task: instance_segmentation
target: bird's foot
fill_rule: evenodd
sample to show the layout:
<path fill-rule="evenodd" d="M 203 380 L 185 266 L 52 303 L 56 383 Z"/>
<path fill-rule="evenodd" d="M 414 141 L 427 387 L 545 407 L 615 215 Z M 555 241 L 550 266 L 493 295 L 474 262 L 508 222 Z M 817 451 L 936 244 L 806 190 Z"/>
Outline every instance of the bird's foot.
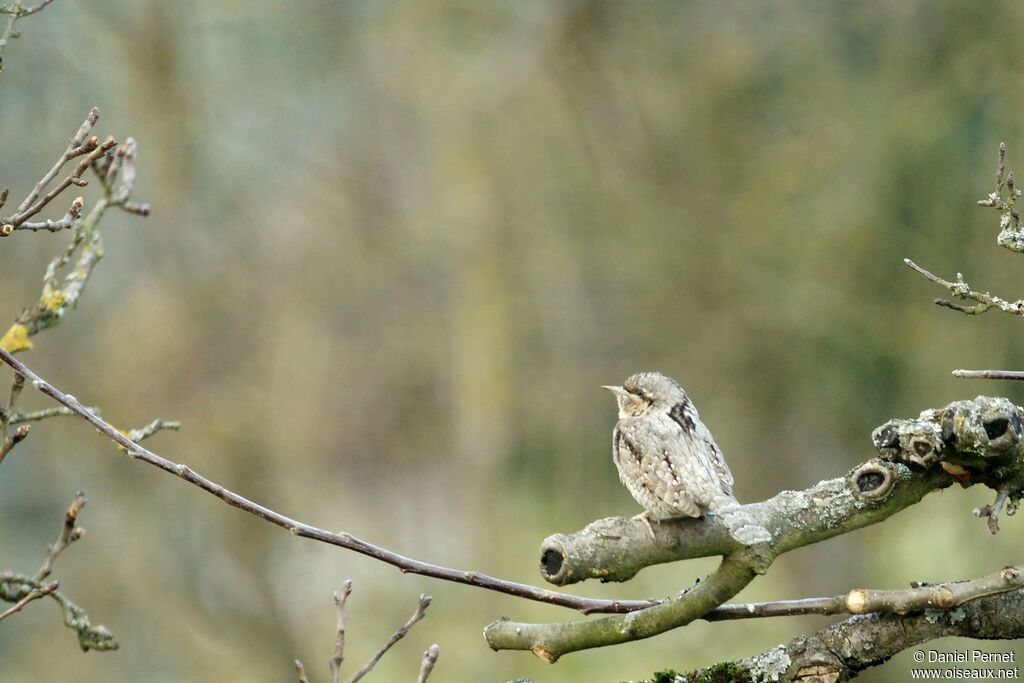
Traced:
<path fill-rule="evenodd" d="M 632 519 L 642 521 L 646 527 L 652 540 L 655 540 L 655 533 L 652 524 L 652 519 L 656 524 L 658 520 L 652 517 L 649 511 L 645 510 L 645 511 L 634 516 Z"/>

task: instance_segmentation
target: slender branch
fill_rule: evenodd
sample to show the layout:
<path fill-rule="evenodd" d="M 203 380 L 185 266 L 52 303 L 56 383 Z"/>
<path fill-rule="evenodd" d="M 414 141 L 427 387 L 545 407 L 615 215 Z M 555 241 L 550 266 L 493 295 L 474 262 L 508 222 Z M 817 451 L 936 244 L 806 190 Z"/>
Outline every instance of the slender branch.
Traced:
<path fill-rule="evenodd" d="M 432 671 L 435 665 L 440 652 L 439 644 L 434 643 L 424 653 L 422 663 L 416 683 L 425 683 Z"/>
<path fill-rule="evenodd" d="M 846 606 L 851 614 L 890 612 L 901 614 L 932 608 L 949 609 L 981 598 L 1020 589 L 1024 584 L 1024 566 L 1007 567 L 991 575 L 968 581 L 949 582 L 936 585 L 915 585 L 905 590 L 878 590 L 856 589 L 850 592 L 845 599 Z"/>
<path fill-rule="evenodd" d="M 413 625 L 425 616 L 425 611 L 431 601 L 431 596 L 421 595 L 416 609 L 414 613 L 406 623 L 394 633 L 391 637 L 371 659 L 368 663 L 346 680 L 346 683 L 355 683 L 361 679 L 372 670 L 381 657 L 410 630 Z"/>
<path fill-rule="evenodd" d="M 59 586 L 59 582 L 54 582 L 37 588 L 33 587 L 23 598 L 19 600 L 11 607 L 0 614 L 0 620 L 20 611 L 25 605 L 32 601 L 46 596 L 54 592 Z"/>
<path fill-rule="evenodd" d="M 998 518 L 1000 513 L 1005 505 L 1009 504 L 1008 514 L 1014 514 L 1016 511 L 1016 506 L 1014 502 L 1008 500 L 1011 493 L 1010 487 L 1004 487 L 997 490 L 997 494 L 993 503 L 974 509 L 973 514 L 978 517 L 982 517 L 987 518 L 987 526 L 992 534 L 997 534 L 999 530 Z"/>
<path fill-rule="evenodd" d="M 87 185 L 87 181 L 80 177 L 95 160 L 101 157 L 107 152 L 117 146 L 117 141 L 109 136 L 102 144 L 98 144 L 97 138 L 93 137 L 81 147 L 68 149 L 52 170 L 58 170 L 64 163 L 88 150 L 85 154 L 85 159 L 77 165 L 73 171 L 44 196 L 36 201 L 37 193 L 52 179 L 49 175 L 43 179 L 19 208 L 18 212 L 4 222 L 16 229 L 29 218 L 37 213 L 57 196 L 72 185 L 83 186 Z"/>
<path fill-rule="evenodd" d="M 5 14 L 13 14 L 22 17 L 36 13 L 52 2 L 54 0 L 41 0 L 39 4 L 34 6 L 26 7 L 21 6 L 21 4 L 17 2 L 0 7 L 0 13 Z"/>
<path fill-rule="evenodd" d="M 8 18 L 5 26 L 0 34 L 0 71 L 3 67 L 2 54 L 11 39 L 19 36 L 14 30 L 15 22 L 21 18 L 36 13 L 52 2 L 54 0 L 41 0 L 36 6 L 24 7 L 18 2 L 14 2 L 8 5 L 0 6 L 0 14 L 7 14 Z"/>
<path fill-rule="evenodd" d="M 78 416 L 75 412 L 63 406 L 58 406 L 26 413 L 22 412 L 17 412 L 12 414 L 9 421 L 11 425 L 29 422 L 38 422 L 48 418 L 59 416 Z M 89 410 L 97 414 L 100 414 L 99 408 L 94 406 L 88 406 Z"/>
<path fill-rule="evenodd" d="M 1014 380 L 1024 380 L 1024 371 L 994 370 L 972 370 L 959 369 L 952 371 L 953 375 L 959 378 L 974 379 L 991 379 Z"/>
<path fill-rule="evenodd" d="M 136 141 L 130 137 L 122 146 L 112 137 L 100 142 L 96 136 L 90 136 L 99 115 L 99 109 L 93 108 L 58 160 L 29 193 L 10 217 L 0 219 L 0 237 L 10 235 L 15 229 L 52 230 L 71 229 L 71 240 L 64 252 L 52 260 L 46 269 L 41 296 L 34 305 L 26 309 L 0 339 L 0 347 L 12 353 L 31 348 L 33 335 L 60 322 L 68 311 L 74 309 L 94 267 L 103 254 L 101 237 L 97 229 L 98 222 L 109 207 L 119 207 L 129 212 L 144 215 L 148 213 L 148 205 L 132 203 L 130 197 L 135 181 Z M 86 185 L 87 181 L 81 176 L 90 168 L 94 169 L 102 187 L 102 195 L 88 212 L 83 213 L 84 201 L 80 196 L 74 200 L 64 217 L 57 221 L 27 222 L 31 218 L 68 187 Z M 47 192 L 42 194 L 69 161 L 81 157 L 68 175 Z M 74 265 L 61 280 L 60 273 L 73 260 Z M 111 169 L 118 169 L 122 172 L 119 182 Z M 6 193 L 0 193 L 0 198 L 6 199 Z"/>
<path fill-rule="evenodd" d="M 495 578 L 478 572 L 444 567 L 413 559 L 362 540 L 346 532 L 332 532 L 300 522 L 250 500 L 201 475 L 185 465 L 168 460 L 133 441 L 84 405 L 76 398 L 55 388 L 0 346 L 0 360 L 25 376 L 35 388 L 83 418 L 100 432 L 120 446 L 131 457 L 147 463 L 184 480 L 230 505 L 287 530 L 297 536 L 311 539 L 361 553 L 396 567 L 406 573 L 413 573 L 461 584 L 474 586 L 522 598 L 566 607 L 585 612 L 622 612 L 658 604 L 657 600 L 626 601 L 588 598 Z"/>
<path fill-rule="evenodd" d="M 944 299 L 934 299 L 935 304 L 970 315 L 978 315 L 994 308 L 1016 315 L 1024 315 L 1024 299 L 1011 302 L 987 292 L 983 293 L 974 290 L 965 282 L 962 274 L 958 273 L 955 282 L 946 281 L 921 267 L 908 258 L 904 258 L 906 265 L 931 281 L 947 289 L 955 297 L 959 299 L 968 299 L 978 302 L 978 305 L 968 306 L 960 305 Z"/>
<path fill-rule="evenodd" d="M 32 231 L 46 230 L 53 232 L 72 228 L 79 217 L 84 204 L 84 197 L 77 197 L 72 203 L 64 217 L 57 221 L 49 219 L 39 222 L 22 222 L 14 229 L 34 230 Z"/>
<path fill-rule="evenodd" d="M 76 526 L 78 517 L 86 502 L 84 491 L 79 491 L 66 512 L 63 526 L 56 542 L 48 548 L 43 564 L 33 577 L 35 581 L 41 581 L 48 577 L 52 571 L 52 566 L 58 555 L 71 544 L 84 536 L 85 530 Z"/>
<path fill-rule="evenodd" d="M 181 427 L 180 421 L 171 421 L 158 418 L 148 424 L 140 428 L 129 430 L 127 434 L 128 438 L 136 443 L 150 437 L 156 433 L 163 430 L 167 430 L 178 431 Z"/>
<path fill-rule="evenodd" d="M 346 580 L 341 591 L 334 592 L 334 600 L 337 612 L 337 632 L 335 650 L 333 655 L 329 662 L 334 683 L 338 683 L 340 679 L 340 669 L 343 659 L 346 632 L 345 619 L 345 603 L 351 591 L 352 580 Z"/>
<path fill-rule="evenodd" d="M 91 649 L 91 644 L 106 640 L 107 647 L 98 646 L 94 649 L 116 649 L 117 645 L 108 631 L 102 626 L 92 627 L 84 611 L 65 597 L 56 587 L 48 590 L 48 585 L 28 576 L 5 571 L 0 573 L 0 599 L 10 602 L 18 602 L 34 591 L 44 591 L 42 595 L 51 597 L 61 606 L 65 625 L 78 631 L 80 643 L 84 649 Z"/>
<path fill-rule="evenodd" d="M 303 663 L 297 659 L 293 661 L 299 677 L 299 683 L 310 683 L 306 675 L 306 672 Z"/>
<path fill-rule="evenodd" d="M 624 615 L 612 615 L 589 620 L 548 624 L 524 623 L 503 619 L 491 623 L 484 630 L 485 639 L 493 650 L 506 649 L 528 650 L 550 664 L 569 652 L 632 641 L 649 637 L 686 625 L 710 612 L 748 585 L 758 573 L 759 559 L 754 558 L 760 548 L 754 546 L 725 556 L 717 570 L 687 591 L 658 605 Z"/>
<path fill-rule="evenodd" d="M 29 425 L 24 425 L 15 430 L 14 433 L 10 433 L 10 425 L 14 423 L 13 418 L 13 412 L 14 406 L 23 388 L 25 376 L 16 372 L 13 377 L 8 400 L 6 405 L 0 407 L 0 463 L 14 447 L 29 434 Z"/>
<path fill-rule="evenodd" d="M 88 137 L 99 117 L 99 108 L 93 107 L 76 133 L 69 142 L 68 146 L 51 168 L 40 180 L 20 204 L 14 214 L 2 221 L 5 226 L 11 227 L 3 232 L 7 234 L 40 210 L 62 191 L 72 184 L 83 185 L 87 182 L 81 179 L 81 175 L 92 161 L 96 160 L 117 144 L 112 138 L 108 138 L 101 146 L 98 137 Z M 40 200 L 39 198 L 44 189 L 70 160 L 85 154 L 89 164 L 80 164 L 53 190 Z"/>
<path fill-rule="evenodd" d="M 1001 143 L 999 147 L 996 181 L 996 189 L 984 199 L 976 203 L 981 206 L 995 208 L 1000 214 L 1000 231 L 997 237 L 997 244 L 1013 251 L 1024 252 L 1024 232 L 1021 225 L 1021 216 L 1015 205 L 1017 200 L 1021 197 L 1021 190 L 1016 188 L 1014 175 L 1012 171 L 1006 176 L 1005 185 L 1004 180 L 1006 148 L 1005 143 Z"/>

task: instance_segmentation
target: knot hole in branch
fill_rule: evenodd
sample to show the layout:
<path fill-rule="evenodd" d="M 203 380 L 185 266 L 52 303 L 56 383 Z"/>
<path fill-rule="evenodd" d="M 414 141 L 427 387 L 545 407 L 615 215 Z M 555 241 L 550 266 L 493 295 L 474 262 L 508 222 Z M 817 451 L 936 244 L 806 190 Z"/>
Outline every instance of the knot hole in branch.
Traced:
<path fill-rule="evenodd" d="M 910 441 L 910 448 L 908 453 L 906 454 L 905 463 L 914 471 L 920 472 L 926 470 L 929 465 L 936 460 L 935 449 L 930 439 L 929 436 L 914 437 Z"/>
<path fill-rule="evenodd" d="M 893 477 L 890 468 L 876 461 L 866 463 L 852 473 L 850 477 L 850 486 L 854 493 L 863 500 L 874 501 L 881 500 L 888 496 L 893 487 Z"/>
<path fill-rule="evenodd" d="M 1003 442 L 1008 446 L 1013 444 L 1020 439 L 1021 431 L 1021 425 L 1019 417 L 1014 413 L 1008 417 L 1004 416 L 997 416 L 991 419 L 984 421 L 983 425 L 990 444 L 998 446 L 1004 445 Z"/>
<path fill-rule="evenodd" d="M 563 553 L 553 548 L 549 548 L 542 553 L 541 560 L 541 568 L 542 574 L 546 577 L 557 577 L 561 572 L 565 558 Z"/>

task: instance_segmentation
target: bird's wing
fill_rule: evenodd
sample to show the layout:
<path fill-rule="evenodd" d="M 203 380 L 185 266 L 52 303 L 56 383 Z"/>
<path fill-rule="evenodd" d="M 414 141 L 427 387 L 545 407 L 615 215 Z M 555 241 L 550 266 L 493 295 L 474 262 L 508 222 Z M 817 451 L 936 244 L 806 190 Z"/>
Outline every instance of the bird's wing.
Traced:
<path fill-rule="evenodd" d="M 692 443 L 703 443 L 707 458 L 717 477 L 724 492 L 731 496 L 734 479 L 722 452 L 715 441 L 711 433 L 700 419 L 693 404 L 687 400 L 672 407 L 669 412 L 669 416 L 682 432 L 683 440 Z"/>
<path fill-rule="evenodd" d="M 641 421 L 615 430 L 615 453 L 620 479 L 636 500 L 656 518 L 660 519 L 684 516 L 699 517 L 702 510 L 690 495 L 685 487 L 680 485 L 679 472 L 670 445 Z"/>

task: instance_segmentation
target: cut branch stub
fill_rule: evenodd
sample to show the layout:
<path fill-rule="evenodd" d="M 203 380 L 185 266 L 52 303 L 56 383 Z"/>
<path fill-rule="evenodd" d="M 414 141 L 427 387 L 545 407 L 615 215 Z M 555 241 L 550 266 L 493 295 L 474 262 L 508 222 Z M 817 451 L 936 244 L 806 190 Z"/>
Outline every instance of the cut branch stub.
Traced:
<path fill-rule="evenodd" d="M 863 499 L 872 501 L 884 500 L 892 489 L 894 482 L 891 464 L 874 460 L 864 464 L 855 470 L 850 476 L 850 485 L 854 493 Z"/>

